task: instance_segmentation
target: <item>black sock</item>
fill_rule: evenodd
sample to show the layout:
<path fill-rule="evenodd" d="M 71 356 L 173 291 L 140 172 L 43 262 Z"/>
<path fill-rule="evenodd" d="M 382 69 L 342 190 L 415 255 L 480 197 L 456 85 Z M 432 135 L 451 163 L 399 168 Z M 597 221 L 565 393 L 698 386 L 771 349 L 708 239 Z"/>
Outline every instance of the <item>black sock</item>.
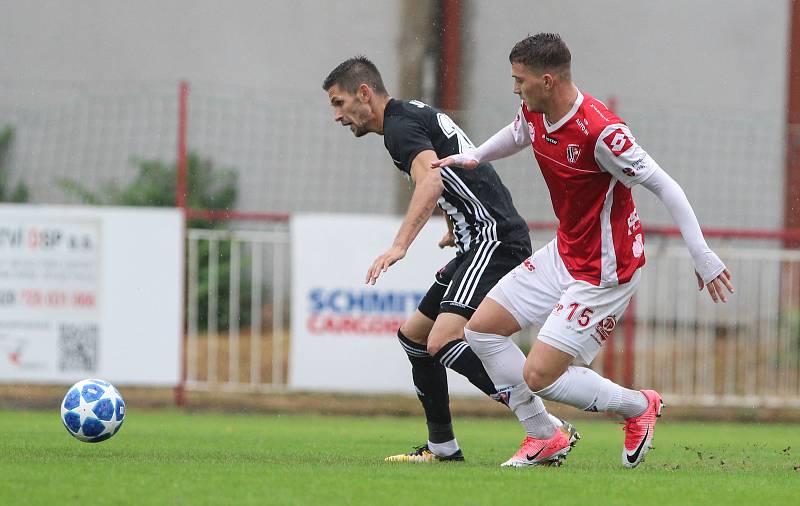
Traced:
<path fill-rule="evenodd" d="M 428 439 L 433 443 L 440 443 L 451 441 L 454 437 L 449 406 L 449 398 L 446 373 L 445 367 L 427 353 L 426 346 L 411 341 L 398 330 L 398 338 L 412 365 L 412 375 L 417 394 L 425 412 L 429 434 Z"/>
<path fill-rule="evenodd" d="M 444 346 L 437 352 L 434 358 L 446 367 L 452 369 L 465 377 L 475 386 L 495 400 L 502 402 L 498 397 L 498 392 L 480 360 L 468 344 L 467 342 L 461 339 L 455 339 Z"/>

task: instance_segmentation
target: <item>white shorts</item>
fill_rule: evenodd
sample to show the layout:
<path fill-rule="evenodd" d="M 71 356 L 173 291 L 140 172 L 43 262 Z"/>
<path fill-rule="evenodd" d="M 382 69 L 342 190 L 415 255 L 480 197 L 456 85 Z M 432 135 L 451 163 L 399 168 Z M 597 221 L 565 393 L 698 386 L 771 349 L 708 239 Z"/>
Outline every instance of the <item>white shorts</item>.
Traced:
<path fill-rule="evenodd" d="M 625 311 L 639 283 L 641 273 L 638 269 L 630 281 L 624 284 L 608 287 L 599 287 L 584 281 L 576 280 L 569 274 L 558 252 L 555 238 L 550 243 L 538 250 L 528 259 L 504 276 L 487 295 L 508 310 L 523 329 L 535 323 L 542 326 L 538 336 L 539 340 L 575 357 L 587 364 L 591 363 Z"/>

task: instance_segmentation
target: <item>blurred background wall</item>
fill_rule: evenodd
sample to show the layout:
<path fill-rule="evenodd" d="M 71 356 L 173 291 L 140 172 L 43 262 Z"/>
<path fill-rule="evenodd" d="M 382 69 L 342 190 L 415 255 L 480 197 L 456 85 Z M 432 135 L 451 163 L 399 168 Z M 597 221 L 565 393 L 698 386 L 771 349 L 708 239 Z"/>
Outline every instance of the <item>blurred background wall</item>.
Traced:
<path fill-rule="evenodd" d="M 243 0 L 231 3 L 203 0 L 190 2 L 54 1 L 0 1 L 0 125 L 16 129 L 8 163 L 11 181 L 26 181 L 33 202 L 70 203 L 78 199 L 55 182 L 66 177 L 96 188 L 106 181 L 127 181 L 136 173 L 131 159 L 175 159 L 178 80 L 185 79 L 191 84 L 188 129 L 190 150 L 238 173 L 238 210 L 267 211 L 403 212 L 407 183 L 396 174 L 378 136 L 354 140 L 348 130 L 334 127 L 321 81 L 336 64 L 354 54 L 365 53 L 377 63 L 392 94 L 441 105 L 442 9 L 453 2 L 347 0 L 334 3 Z M 574 81 L 586 92 L 613 103 L 647 150 L 684 186 L 704 226 L 779 229 L 783 218 L 783 178 L 789 0 L 734 0 L 724 3 L 708 0 L 582 2 L 575 0 L 526 2 L 459 1 L 459 67 L 447 75 L 458 94 L 454 113 L 475 142 L 481 141 L 511 120 L 519 100 L 512 94 L 507 55 L 514 42 L 536 31 L 559 31 L 573 50 Z M 529 152 L 497 164 L 523 215 L 530 220 L 553 220 L 549 200 Z M 637 197 L 644 223 L 670 223 L 653 197 Z M 765 206 L 763 196 L 776 196 Z"/>

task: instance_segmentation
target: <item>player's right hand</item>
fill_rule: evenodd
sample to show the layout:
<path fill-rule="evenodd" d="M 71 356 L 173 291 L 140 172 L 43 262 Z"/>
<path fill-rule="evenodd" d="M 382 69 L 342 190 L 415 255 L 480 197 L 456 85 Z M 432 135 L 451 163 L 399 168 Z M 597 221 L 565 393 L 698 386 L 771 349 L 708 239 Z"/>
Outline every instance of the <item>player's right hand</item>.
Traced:
<path fill-rule="evenodd" d="M 387 271 L 389 267 L 404 257 L 406 253 L 406 249 L 396 246 L 394 246 L 378 257 L 372 264 L 368 270 L 365 281 L 366 284 L 374 285 L 381 273 Z"/>
<path fill-rule="evenodd" d="M 707 284 L 706 285 L 708 292 L 714 303 L 721 301 L 724 303 L 727 302 L 727 297 L 723 290 L 723 285 L 731 293 L 735 292 L 734 286 L 731 280 L 732 278 L 730 271 L 726 268 L 725 270 Z M 698 287 L 701 292 L 704 286 L 701 276 L 696 272 L 695 272 L 698 282 Z"/>
<path fill-rule="evenodd" d="M 475 169 L 480 164 L 473 154 L 466 153 L 468 154 L 457 154 L 431 162 L 431 168 L 445 167 L 456 166 L 467 169 Z"/>

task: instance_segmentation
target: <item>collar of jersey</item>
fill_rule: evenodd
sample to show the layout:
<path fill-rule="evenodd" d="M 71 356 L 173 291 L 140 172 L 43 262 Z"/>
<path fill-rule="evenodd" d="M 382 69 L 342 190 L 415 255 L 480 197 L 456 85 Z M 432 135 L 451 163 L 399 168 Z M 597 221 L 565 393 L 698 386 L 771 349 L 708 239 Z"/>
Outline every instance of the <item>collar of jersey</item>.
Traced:
<path fill-rule="evenodd" d="M 565 115 L 557 122 L 551 125 L 547 120 L 543 112 L 543 118 L 543 122 L 545 126 L 546 132 L 549 134 L 555 132 L 575 115 L 578 109 L 581 105 L 584 97 L 583 96 L 579 89 L 578 94 L 575 102 L 569 112 Z"/>

